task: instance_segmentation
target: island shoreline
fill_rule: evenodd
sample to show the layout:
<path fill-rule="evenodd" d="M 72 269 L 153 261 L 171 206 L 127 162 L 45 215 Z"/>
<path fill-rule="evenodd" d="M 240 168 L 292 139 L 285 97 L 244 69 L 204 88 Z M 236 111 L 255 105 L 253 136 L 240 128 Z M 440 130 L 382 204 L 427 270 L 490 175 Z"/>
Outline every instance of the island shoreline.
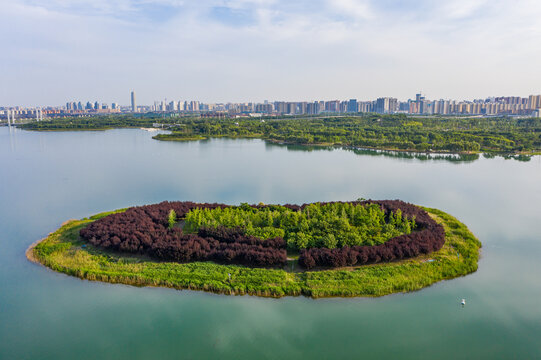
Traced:
<path fill-rule="evenodd" d="M 70 254 L 72 260 L 78 256 L 85 257 L 100 256 L 101 261 L 108 259 L 112 264 L 133 261 L 133 264 L 166 269 L 170 266 L 174 268 L 191 268 L 195 271 L 204 271 L 208 267 L 212 269 L 223 267 L 224 271 L 251 271 L 255 274 L 263 274 L 267 271 L 274 272 L 283 270 L 248 268 L 237 265 L 221 265 L 208 262 L 176 263 L 141 260 L 136 256 L 129 257 L 117 254 L 111 251 L 101 251 L 95 254 L 89 255 L 87 249 L 87 245 L 83 246 L 82 242 L 65 242 L 67 233 L 74 229 L 78 234 L 78 229 L 98 218 L 99 214 L 90 219 L 76 220 L 68 220 L 57 230 L 46 237 L 31 244 L 25 253 L 28 260 L 34 263 L 42 265 L 52 270 L 85 280 L 129 285 L 139 287 L 165 287 L 181 290 L 189 290 L 202 291 L 226 295 L 249 295 L 253 296 L 279 298 L 287 296 L 303 296 L 315 298 L 358 297 L 379 297 L 399 293 L 406 293 L 420 290 L 437 282 L 467 275 L 476 271 L 481 245 L 475 237 L 464 225 L 449 215 L 436 209 L 423 208 L 440 221 L 444 215 L 457 222 L 444 221 L 445 232 L 457 230 L 459 234 L 464 231 L 475 251 L 475 258 L 469 268 L 459 273 L 451 272 L 445 276 L 445 271 L 437 278 L 432 278 L 420 284 L 409 284 L 409 288 L 400 290 L 390 287 L 384 287 L 385 283 L 377 285 L 367 283 L 367 287 L 376 286 L 372 291 L 361 292 L 356 288 L 350 291 L 335 280 L 329 280 L 334 287 L 327 291 L 314 288 L 301 286 L 276 290 L 271 286 L 264 291 L 258 291 L 246 286 L 242 287 L 225 281 L 218 286 L 208 283 L 193 283 L 189 280 L 179 278 L 177 283 L 166 278 L 150 278 L 142 272 L 124 272 L 120 275 L 116 275 L 105 268 L 94 271 L 86 270 L 73 265 L 71 267 L 56 263 L 51 258 L 39 253 L 36 248 L 47 242 L 55 241 L 55 245 L 66 244 L 64 251 Z M 297 281 L 302 278 L 308 285 L 311 280 L 304 279 L 314 274 L 323 274 L 331 278 L 336 275 L 336 279 L 344 277 L 349 281 L 348 275 L 352 277 L 371 268 L 375 271 L 404 266 L 406 270 L 412 268 L 425 267 L 429 268 L 436 257 L 429 254 L 414 258 L 390 263 L 382 263 L 327 270 L 308 271 L 300 274 L 284 272 L 286 277 L 293 277 Z M 402 275 L 399 271 L 396 276 L 405 276 L 406 272 Z M 462 261 L 460 254 L 457 259 Z M 384 286 L 378 290 L 377 286 Z"/>

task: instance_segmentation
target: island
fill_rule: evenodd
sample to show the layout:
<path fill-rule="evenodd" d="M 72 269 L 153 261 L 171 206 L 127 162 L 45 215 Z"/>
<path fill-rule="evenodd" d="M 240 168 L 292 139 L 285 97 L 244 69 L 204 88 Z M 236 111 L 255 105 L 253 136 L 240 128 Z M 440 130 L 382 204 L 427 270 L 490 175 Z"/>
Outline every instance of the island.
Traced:
<path fill-rule="evenodd" d="M 327 297 L 382 296 L 394 293 L 416 291 L 442 280 L 453 279 L 476 271 L 481 244 L 466 226 L 450 215 L 440 210 L 418 206 L 398 200 L 359 200 L 355 201 L 316 203 L 297 205 L 242 204 L 237 206 L 213 203 L 170 202 L 134 207 L 103 213 L 79 220 L 70 220 L 44 239 L 32 245 L 27 251 L 28 258 L 53 270 L 88 280 L 142 286 L 156 286 L 180 289 L 201 290 L 224 294 L 276 297 L 304 295 L 315 298 Z"/>
<path fill-rule="evenodd" d="M 142 114 L 99 116 L 88 118 L 56 118 L 44 121 L 17 125 L 22 129 L 40 131 L 105 130 L 113 128 L 145 128 L 156 126 L 170 132 L 155 135 L 153 139 L 165 141 L 197 141 L 215 138 L 234 138 L 261 139 L 274 144 L 293 144 L 301 146 L 336 146 L 357 149 L 376 149 L 409 152 L 437 153 L 502 155 L 520 160 L 529 160 L 532 155 L 541 154 L 541 118 L 524 119 L 503 117 L 495 118 L 461 117 L 421 117 L 396 114 L 328 115 L 273 118 L 209 118 L 185 115 L 165 116 L 150 113 Z"/>

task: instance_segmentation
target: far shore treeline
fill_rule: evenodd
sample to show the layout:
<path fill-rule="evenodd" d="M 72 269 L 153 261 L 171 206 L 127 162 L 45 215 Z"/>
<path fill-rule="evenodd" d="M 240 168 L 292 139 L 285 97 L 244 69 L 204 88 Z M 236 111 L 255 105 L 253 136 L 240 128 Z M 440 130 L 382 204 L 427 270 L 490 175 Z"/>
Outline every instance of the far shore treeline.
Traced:
<path fill-rule="evenodd" d="M 375 114 L 334 116 L 230 119 L 202 118 L 195 116 L 177 116 L 158 114 L 131 114 L 108 116 L 55 118 L 47 121 L 35 122 L 19 125 L 22 129 L 33 130 L 101 130 L 128 127 L 151 127 L 158 122 L 164 129 L 173 131 L 169 134 L 157 134 L 154 139 L 162 140 L 179 141 L 200 140 L 215 137 L 248 138 L 258 138 L 279 143 L 306 145 L 332 145 L 408 151 L 465 153 L 532 154 L 541 153 L 541 118 L 488 118 L 472 117 L 468 118 L 454 117 L 409 117 L 403 114 L 387 115 Z"/>

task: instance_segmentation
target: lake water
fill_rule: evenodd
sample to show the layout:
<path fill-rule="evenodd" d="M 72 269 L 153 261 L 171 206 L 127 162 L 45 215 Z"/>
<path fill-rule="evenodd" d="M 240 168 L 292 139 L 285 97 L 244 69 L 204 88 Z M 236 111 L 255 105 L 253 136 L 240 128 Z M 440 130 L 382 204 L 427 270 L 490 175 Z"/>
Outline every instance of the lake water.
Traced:
<path fill-rule="evenodd" d="M 270 145 L 260 140 L 216 140 L 181 143 L 152 141 L 150 132 L 128 129 L 101 132 L 28 132 L 4 127 L 0 129 L 0 359 L 230 359 L 345 358 L 420 359 L 532 359 L 541 357 L 541 157 L 533 157 L 530 162 L 481 157 L 472 161 L 421 160 L 337 150 L 303 151 L 296 147 Z M 269 299 L 246 296 L 230 296 L 157 288 L 141 288 L 84 281 L 54 272 L 25 260 L 26 247 L 59 227 L 63 221 L 122 207 L 154 203 L 164 200 L 189 200 L 201 202 L 297 203 L 338 200 L 353 200 L 359 198 L 398 199 L 441 209 L 461 219 L 484 243 L 478 272 L 467 277 L 441 282 L 418 292 L 377 298 L 325 299 L 294 298 Z M 463 297 L 468 302 L 463 309 L 459 302 Z"/>

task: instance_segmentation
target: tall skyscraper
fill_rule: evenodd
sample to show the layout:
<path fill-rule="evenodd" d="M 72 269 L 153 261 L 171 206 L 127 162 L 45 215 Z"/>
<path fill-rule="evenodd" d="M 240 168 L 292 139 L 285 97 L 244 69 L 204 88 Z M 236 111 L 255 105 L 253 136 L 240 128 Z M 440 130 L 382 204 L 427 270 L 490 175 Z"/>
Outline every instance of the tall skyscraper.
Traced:
<path fill-rule="evenodd" d="M 133 90 L 131 93 L 131 102 L 132 112 L 136 112 L 137 108 L 136 101 L 135 93 Z"/>

